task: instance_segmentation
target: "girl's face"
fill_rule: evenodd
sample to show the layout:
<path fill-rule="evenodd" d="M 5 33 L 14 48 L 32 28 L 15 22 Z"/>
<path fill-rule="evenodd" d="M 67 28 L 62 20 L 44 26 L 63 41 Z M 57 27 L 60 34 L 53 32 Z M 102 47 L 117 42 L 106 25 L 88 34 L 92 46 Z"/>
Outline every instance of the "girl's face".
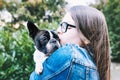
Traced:
<path fill-rule="evenodd" d="M 75 23 L 72 18 L 70 14 L 71 13 L 67 13 L 63 18 L 61 23 L 57 30 L 58 36 L 59 36 L 61 45 L 68 43 L 71 44 L 76 44 L 80 45 L 80 40 L 79 33 L 75 25 Z"/>

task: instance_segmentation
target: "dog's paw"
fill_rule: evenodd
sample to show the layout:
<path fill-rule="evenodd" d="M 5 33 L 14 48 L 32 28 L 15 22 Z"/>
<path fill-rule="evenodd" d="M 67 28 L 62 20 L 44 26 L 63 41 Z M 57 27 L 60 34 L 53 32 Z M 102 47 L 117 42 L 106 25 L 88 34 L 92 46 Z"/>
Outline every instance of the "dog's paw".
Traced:
<path fill-rule="evenodd" d="M 38 74 L 42 73 L 43 69 L 43 66 L 41 65 L 36 65 L 35 70 L 36 73 Z"/>

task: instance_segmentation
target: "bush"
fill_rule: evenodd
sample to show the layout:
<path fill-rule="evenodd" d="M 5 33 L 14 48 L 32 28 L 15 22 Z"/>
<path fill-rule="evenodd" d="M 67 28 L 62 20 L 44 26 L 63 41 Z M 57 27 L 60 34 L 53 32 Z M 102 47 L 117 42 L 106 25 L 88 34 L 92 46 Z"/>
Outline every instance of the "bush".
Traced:
<path fill-rule="evenodd" d="M 0 80 L 28 80 L 31 72 L 34 70 L 34 63 L 33 59 L 34 45 L 32 39 L 30 38 L 28 34 L 28 31 L 22 24 L 17 31 L 16 29 L 9 27 L 11 26 L 5 26 L 0 28 L 0 46 L 1 44 L 0 49 Z M 41 29 L 47 29 L 51 30 L 56 28 L 52 26 L 57 26 L 57 22 L 51 23 L 51 24 L 47 22 L 45 22 L 40 25 L 42 26 L 37 26 Z"/>
<path fill-rule="evenodd" d="M 110 36 L 111 50 L 112 61 L 115 61 L 120 62 L 120 35 L 119 37 L 120 33 L 120 22 L 119 21 L 120 17 L 120 13 L 119 15 L 120 11 L 120 4 L 119 0 L 109 0 L 108 4 L 103 8 L 103 11 L 106 17 L 106 19 L 108 24 L 109 34 Z"/>
<path fill-rule="evenodd" d="M 5 27 L 0 30 L 0 46 L 1 44 L 0 49 L 0 79 L 3 80 L 28 80 L 29 74 L 30 76 L 31 70 L 32 72 L 34 68 L 32 55 L 34 50 L 32 40 L 29 39 L 31 38 L 29 38 L 27 30 L 24 29 L 15 31 L 8 27 Z"/>
<path fill-rule="evenodd" d="M 26 28 L 23 24 L 25 22 L 29 20 L 34 22 L 36 24 L 40 26 L 37 26 L 41 29 L 46 29 L 51 30 L 56 29 L 57 26 L 63 11 L 64 4 L 64 0 L 32 0 L 32 3 L 31 0 L 9 0 L 11 1 L 6 0 L 2 0 L 1 2 L 0 0 L 0 80 L 28 80 L 31 72 L 34 70 L 34 63 L 33 59 L 34 45 L 32 40 L 29 36 L 28 34 L 28 30 Z M 2 15 L 2 13 L 6 13 Z"/>

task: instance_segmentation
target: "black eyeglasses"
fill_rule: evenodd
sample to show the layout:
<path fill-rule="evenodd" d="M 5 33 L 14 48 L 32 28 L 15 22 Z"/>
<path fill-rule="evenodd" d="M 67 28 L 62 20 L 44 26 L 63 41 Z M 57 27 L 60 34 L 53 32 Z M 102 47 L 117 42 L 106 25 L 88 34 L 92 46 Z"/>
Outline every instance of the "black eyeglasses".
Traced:
<path fill-rule="evenodd" d="M 76 28 L 76 26 L 69 24 L 67 22 L 64 22 L 60 23 L 59 27 L 61 27 L 61 32 L 65 33 L 66 31 L 67 33 L 68 26 L 71 27 Z"/>

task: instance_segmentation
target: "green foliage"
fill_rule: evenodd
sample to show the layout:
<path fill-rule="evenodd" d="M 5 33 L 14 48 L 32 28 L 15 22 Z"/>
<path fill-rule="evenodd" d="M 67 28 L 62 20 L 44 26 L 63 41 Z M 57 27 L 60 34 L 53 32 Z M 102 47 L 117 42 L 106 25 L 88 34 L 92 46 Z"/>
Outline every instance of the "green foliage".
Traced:
<path fill-rule="evenodd" d="M 7 8 L 8 11 L 12 14 L 13 20 L 12 22 L 14 23 L 18 22 L 22 20 L 26 21 L 30 20 L 34 22 L 39 23 L 42 19 L 43 21 L 45 17 L 49 15 L 50 15 L 50 16 L 52 19 L 52 21 L 59 21 L 60 18 L 57 17 L 60 17 L 62 14 L 63 8 L 65 4 L 63 1 L 65 0 L 35 0 L 34 2 L 34 0 L 31 2 L 29 1 L 19 2 L 12 0 L 11 1 L 3 0 L 3 4 L 4 3 L 1 7 L 0 5 L 0 8 L 4 9 L 2 8 Z"/>
<path fill-rule="evenodd" d="M 29 2 L 28 0 L 21 0 L 24 2 L 17 2 L 17 0 L 11 0 L 8 2 L 7 2 L 8 0 L 2 0 L 2 6 L 0 6 L 0 10 L 6 9 L 12 16 L 12 22 L 5 22 L 5 20 L 0 20 L 0 80 L 28 80 L 31 72 L 34 70 L 34 63 L 33 59 L 34 45 L 32 39 L 29 37 L 27 27 L 23 24 L 27 24 L 25 22 L 29 20 L 34 22 L 40 29 L 46 29 L 53 30 L 57 27 L 62 15 L 64 4 L 63 0 L 33 0 L 33 2 Z M 50 12 L 48 15 L 52 18 L 52 21 L 49 21 L 49 18 L 45 19 L 46 13 L 47 11 L 51 11 Z M 41 2 L 36 2 L 39 1 Z M 1 15 L 0 17 L 2 17 Z"/>
<path fill-rule="evenodd" d="M 106 18 L 108 25 L 110 38 L 111 46 L 111 50 L 112 52 L 111 51 L 112 60 L 119 61 L 120 63 L 120 35 L 119 37 L 120 33 L 120 21 L 119 23 L 120 19 L 120 1 L 118 0 L 109 0 L 108 4 L 104 7 L 103 11 L 106 17 Z"/>
<path fill-rule="evenodd" d="M 34 70 L 34 63 L 33 59 L 34 45 L 32 39 L 30 38 L 28 34 L 28 30 L 22 25 L 19 27 L 23 27 L 17 30 L 13 28 L 10 27 L 12 26 L 5 26 L 0 28 L 0 46 L 1 44 L 0 49 L 0 80 L 28 80 L 29 77 L 31 72 Z M 46 28 L 50 30 L 53 30 L 53 26 L 56 26 L 57 24 L 57 22 L 55 22 L 50 24 L 45 22 L 40 26 L 38 27 L 41 29 L 46 29 Z"/>
<path fill-rule="evenodd" d="M 13 29 L 9 29 L 9 27 L 5 27 L 0 30 L 0 46 L 1 44 L 0 49 L 0 79 L 3 80 L 28 80 L 28 77 L 30 73 L 33 69 L 34 67 L 32 58 L 32 54 L 34 49 L 33 45 L 32 40 L 29 39 L 31 38 L 29 38 L 27 30 L 24 29 L 13 32 L 15 31 Z M 26 77 L 23 77 L 24 76 Z"/>

